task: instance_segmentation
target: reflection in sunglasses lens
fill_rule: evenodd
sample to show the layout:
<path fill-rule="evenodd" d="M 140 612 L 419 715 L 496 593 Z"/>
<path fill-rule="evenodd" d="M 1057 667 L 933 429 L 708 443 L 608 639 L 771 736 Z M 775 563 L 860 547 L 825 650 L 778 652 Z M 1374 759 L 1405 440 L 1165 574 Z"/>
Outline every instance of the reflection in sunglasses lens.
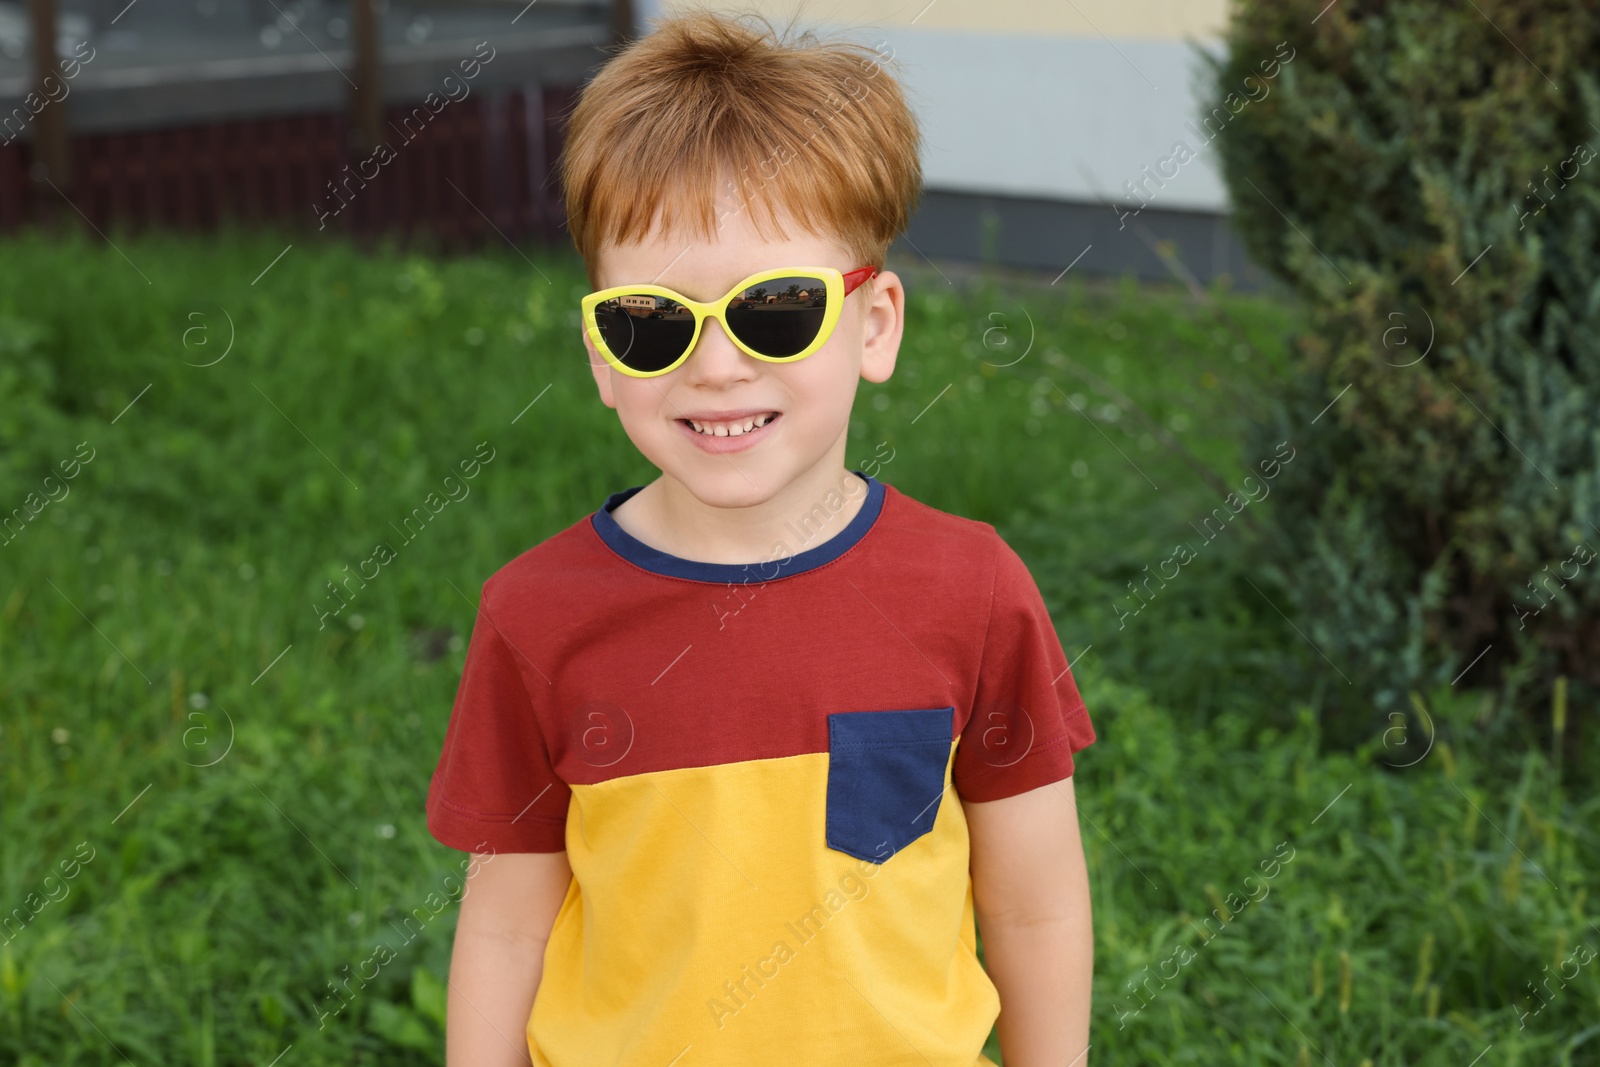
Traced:
<path fill-rule="evenodd" d="M 629 368 L 645 372 L 659 371 L 669 366 L 684 353 L 694 334 L 694 316 L 688 309 L 670 298 L 646 294 L 626 294 L 601 302 L 595 309 L 596 322 L 606 346 L 617 359 Z"/>
<path fill-rule="evenodd" d="M 804 350 L 816 339 L 826 312 L 827 291 L 825 281 L 816 277 L 792 276 L 766 280 L 746 289 L 735 297 L 727 308 L 726 317 L 729 329 L 742 342 L 761 354 L 777 357 L 793 356 Z"/>

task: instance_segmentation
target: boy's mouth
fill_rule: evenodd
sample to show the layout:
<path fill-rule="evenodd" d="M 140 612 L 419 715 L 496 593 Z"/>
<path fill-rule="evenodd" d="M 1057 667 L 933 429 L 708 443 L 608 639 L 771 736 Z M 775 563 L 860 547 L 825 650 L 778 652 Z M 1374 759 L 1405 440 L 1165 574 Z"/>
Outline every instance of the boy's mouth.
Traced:
<path fill-rule="evenodd" d="M 692 416 L 675 420 L 692 445 L 705 452 L 713 454 L 740 452 L 754 447 L 773 433 L 776 425 L 781 419 L 781 412 L 747 409 L 733 412 L 695 412 Z"/>
<path fill-rule="evenodd" d="M 753 433 L 779 418 L 781 413 L 774 411 L 737 413 L 720 417 L 704 417 L 682 418 L 677 421 L 701 437 L 738 437 Z"/>

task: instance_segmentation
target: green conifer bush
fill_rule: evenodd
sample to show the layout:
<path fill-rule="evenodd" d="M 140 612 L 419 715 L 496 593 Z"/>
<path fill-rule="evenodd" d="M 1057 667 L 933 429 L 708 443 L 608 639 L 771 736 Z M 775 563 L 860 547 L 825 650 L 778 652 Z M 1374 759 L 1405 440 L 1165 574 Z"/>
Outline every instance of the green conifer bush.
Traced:
<path fill-rule="evenodd" d="M 1211 60 L 1208 115 L 1238 231 L 1253 258 L 1309 305 L 1311 328 L 1294 342 L 1292 368 L 1268 415 L 1252 424 L 1246 455 L 1266 454 L 1287 437 L 1303 456 L 1286 470 L 1269 514 L 1276 536 L 1262 563 L 1293 601 L 1289 615 L 1350 684 L 1329 672 L 1344 706 L 1385 712 L 1408 704 L 1407 690 L 1455 685 L 1495 687 L 1508 707 L 1546 693 L 1560 675 L 1593 693 L 1600 688 L 1600 55 L 1600 6 L 1581 0 L 1336 0 L 1240 0 L 1234 4 L 1225 55 Z"/>

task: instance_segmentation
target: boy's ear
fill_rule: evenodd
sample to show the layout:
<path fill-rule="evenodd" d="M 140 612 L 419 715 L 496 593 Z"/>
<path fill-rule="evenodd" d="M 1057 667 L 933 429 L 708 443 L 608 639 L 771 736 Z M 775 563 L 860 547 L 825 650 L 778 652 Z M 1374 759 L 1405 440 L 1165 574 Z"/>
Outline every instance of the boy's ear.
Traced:
<path fill-rule="evenodd" d="M 861 377 L 876 384 L 887 381 L 892 374 L 903 333 L 904 321 L 905 292 L 903 283 L 893 271 L 884 271 L 865 284 L 873 286 L 873 297 L 865 315 L 861 370 Z"/>
<path fill-rule="evenodd" d="M 603 404 L 609 408 L 617 408 L 611 390 L 612 378 L 610 365 L 595 348 L 586 329 L 580 326 L 580 332 L 595 381 Z"/>

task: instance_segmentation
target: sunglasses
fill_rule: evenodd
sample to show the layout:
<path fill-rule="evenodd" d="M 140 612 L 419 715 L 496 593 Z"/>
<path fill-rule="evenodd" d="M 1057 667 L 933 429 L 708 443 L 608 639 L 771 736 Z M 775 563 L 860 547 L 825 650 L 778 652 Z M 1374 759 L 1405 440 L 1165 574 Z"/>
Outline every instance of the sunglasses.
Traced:
<path fill-rule="evenodd" d="M 665 287 L 649 284 L 615 286 L 586 295 L 581 302 L 585 330 L 595 348 L 620 372 L 635 377 L 652 377 L 668 373 L 685 362 L 697 342 L 706 318 L 715 318 L 740 350 L 757 359 L 777 363 L 792 363 L 811 355 L 825 344 L 837 324 L 844 298 L 878 272 L 867 266 L 845 273 L 829 267 L 789 267 L 763 271 L 744 278 L 720 299 L 700 303 Z"/>

